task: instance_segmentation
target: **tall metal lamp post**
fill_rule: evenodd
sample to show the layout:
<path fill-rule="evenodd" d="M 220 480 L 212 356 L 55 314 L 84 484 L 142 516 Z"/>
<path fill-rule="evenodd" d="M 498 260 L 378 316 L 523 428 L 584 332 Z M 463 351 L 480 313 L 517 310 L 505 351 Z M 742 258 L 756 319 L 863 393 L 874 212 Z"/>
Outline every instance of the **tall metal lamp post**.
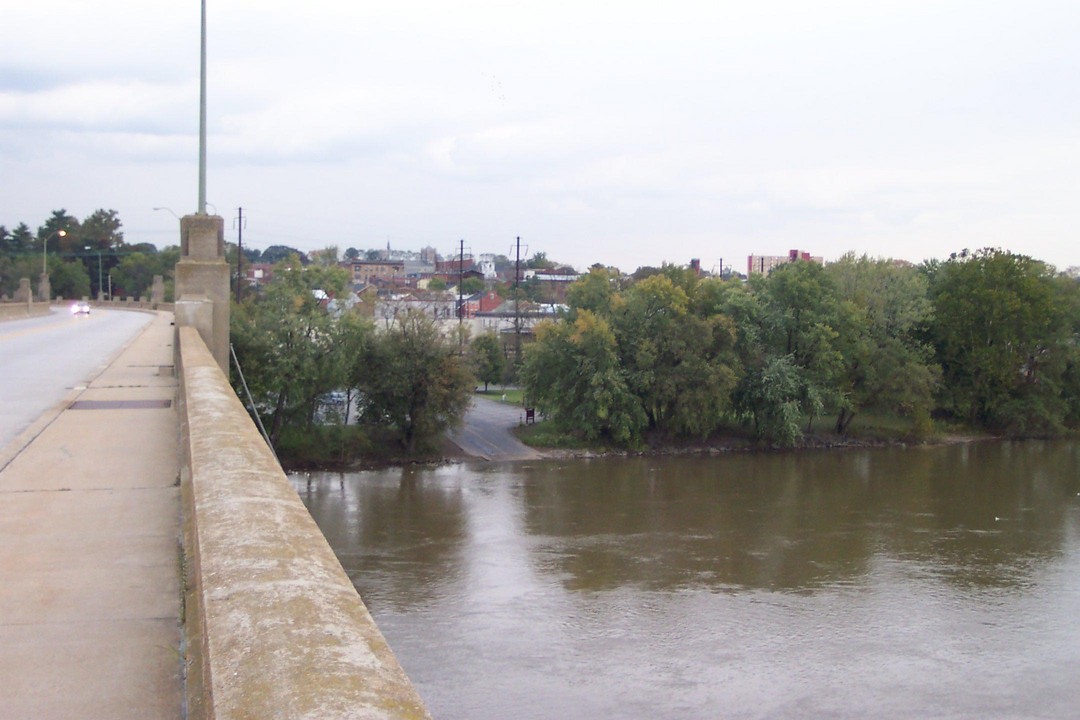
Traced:
<path fill-rule="evenodd" d="M 103 290 L 102 253 L 99 248 L 98 250 L 96 250 L 98 257 L 99 272 L 98 295 L 98 300 L 102 299 Z M 92 246 L 84 246 L 84 250 L 93 250 Z"/>
<path fill-rule="evenodd" d="M 61 229 L 54 232 L 48 236 L 43 241 L 43 266 L 42 275 L 47 274 L 47 242 L 54 237 L 66 237 L 66 231 Z"/>

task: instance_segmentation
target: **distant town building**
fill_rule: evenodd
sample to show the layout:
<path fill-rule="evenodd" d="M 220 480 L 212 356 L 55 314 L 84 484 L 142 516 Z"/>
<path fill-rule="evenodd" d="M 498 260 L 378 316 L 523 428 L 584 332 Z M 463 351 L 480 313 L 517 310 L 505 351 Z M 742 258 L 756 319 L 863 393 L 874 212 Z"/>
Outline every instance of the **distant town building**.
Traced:
<path fill-rule="evenodd" d="M 353 285 L 386 285 L 404 281 L 405 275 L 405 266 L 404 261 L 383 260 L 377 261 L 369 261 L 353 260 L 342 264 L 351 271 Z"/>
<path fill-rule="evenodd" d="M 269 282 L 272 278 L 273 274 L 273 265 L 268 263 L 245 263 L 243 269 L 244 275 L 248 286 L 257 287 Z"/>
<path fill-rule="evenodd" d="M 493 291 L 480 292 L 464 299 L 463 308 L 465 318 L 471 318 L 475 316 L 479 313 L 484 313 L 491 312 L 503 304 L 503 300 Z"/>
<path fill-rule="evenodd" d="M 809 252 L 792 249 L 786 256 L 766 256 L 752 255 L 748 256 L 747 275 L 767 274 L 775 268 L 785 264 L 800 261 L 808 261 L 824 265 L 823 257 L 817 256 L 811 256 Z"/>
<path fill-rule="evenodd" d="M 519 332 L 525 337 L 531 338 L 535 325 L 542 320 L 556 318 L 559 313 L 567 310 L 565 305 L 546 305 L 525 301 L 516 303 L 512 300 L 507 300 L 491 308 L 479 309 L 468 317 L 472 338 L 491 331 L 502 336 L 512 335 Z"/>
<path fill-rule="evenodd" d="M 374 313 L 376 319 L 384 321 L 388 323 L 411 312 L 426 315 L 437 321 L 456 320 L 458 307 L 457 298 L 450 293 L 442 292 L 432 292 L 414 291 L 405 293 L 388 295 L 380 298 L 376 301 Z"/>
<path fill-rule="evenodd" d="M 568 268 L 556 268 L 564 272 L 554 272 L 530 269 L 524 271 L 524 280 L 534 280 L 539 286 L 541 295 L 553 303 L 565 303 L 567 292 L 570 285 L 579 279 L 580 275 Z"/>
<path fill-rule="evenodd" d="M 467 272 L 474 269 L 475 264 L 472 257 L 467 256 L 463 259 L 457 258 L 436 261 L 435 266 L 435 273 L 440 274 L 446 274 L 462 272 Z"/>

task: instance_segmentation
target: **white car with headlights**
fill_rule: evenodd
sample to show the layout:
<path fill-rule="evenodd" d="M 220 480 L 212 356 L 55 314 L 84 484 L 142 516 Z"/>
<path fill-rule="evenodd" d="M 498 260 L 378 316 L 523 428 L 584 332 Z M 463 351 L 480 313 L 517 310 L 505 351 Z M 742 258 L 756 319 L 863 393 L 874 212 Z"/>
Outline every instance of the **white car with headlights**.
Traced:
<path fill-rule="evenodd" d="M 70 311 L 72 315 L 78 315 L 83 314 L 87 315 L 90 314 L 90 305 L 84 301 L 80 301 L 73 303 L 70 307 Z"/>

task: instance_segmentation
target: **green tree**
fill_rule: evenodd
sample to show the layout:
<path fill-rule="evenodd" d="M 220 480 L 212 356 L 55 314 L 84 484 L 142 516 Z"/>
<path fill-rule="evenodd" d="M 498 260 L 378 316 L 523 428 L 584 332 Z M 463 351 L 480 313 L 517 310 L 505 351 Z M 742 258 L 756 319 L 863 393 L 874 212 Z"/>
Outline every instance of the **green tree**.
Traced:
<path fill-rule="evenodd" d="M 681 436 L 705 437 L 716 429 L 730 405 L 730 395 L 737 378 L 731 364 L 735 333 L 734 325 L 722 315 L 700 318 L 689 313 L 690 302 L 686 292 L 665 274 L 657 274 L 636 283 L 615 298 L 612 304 L 612 325 L 617 342 L 620 361 L 625 372 L 629 389 L 638 398 L 650 428 Z"/>
<path fill-rule="evenodd" d="M 545 252 L 537 252 L 529 259 L 524 264 L 525 268 L 530 269 L 547 270 L 555 267 L 556 263 L 548 259 Z"/>
<path fill-rule="evenodd" d="M 10 296 L 18 289 L 21 278 L 36 278 L 40 273 L 40 259 L 32 255 L 18 255 L 0 257 L 0 293 Z"/>
<path fill-rule="evenodd" d="M 350 422 L 350 414 L 357 391 L 357 374 L 361 369 L 357 359 L 365 356 L 370 345 L 377 340 L 375 325 L 371 318 L 354 309 L 350 312 L 346 312 L 337 317 L 333 326 L 333 352 L 325 359 L 334 366 L 331 371 L 335 378 L 339 377 L 344 379 L 342 384 L 346 390 L 345 412 L 340 415 L 341 423 L 347 426 Z M 368 372 L 372 368 L 362 368 L 362 372 Z"/>
<path fill-rule="evenodd" d="M 403 447 L 409 452 L 433 445 L 447 428 L 459 424 L 470 402 L 474 379 L 457 353 L 457 347 L 442 335 L 433 320 L 423 313 L 410 311 L 401 315 L 357 356 L 352 374 L 358 392 L 365 421 L 391 426 L 400 433 Z"/>
<path fill-rule="evenodd" d="M 1056 302 L 1052 268 L 1029 257 L 995 249 L 986 249 L 971 253 L 961 253 L 944 262 L 925 266 L 935 316 L 929 328 L 943 372 L 940 400 L 944 408 L 971 422 L 1015 435 L 1054 434 L 1066 413 L 1060 398 L 1060 373 L 1064 365 L 1061 361 L 1069 339 Z"/>
<path fill-rule="evenodd" d="M 631 279 L 635 282 L 641 281 L 662 273 L 662 269 L 652 266 L 641 266 L 634 271 L 631 275 Z"/>
<path fill-rule="evenodd" d="M 777 358 L 786 357 L 799 369 L 798 373 L 802 410 L 811 420 L 828 406 L 835 407 L 847 402 L 844 372 L 844 357 L 860 330 L 851 306 L 840 301 L 835 286 L 820 264 L 812 262 L 795 262 L 775 268 L 767 277 L 756 276 L 750 285 L 762 301 L 758 320 L 764 331 L 760 339 L 764 342 L 763 354 L 755 368 L 761 368 Z"/>
<path fill-rule="evenodd" d="M 481 278 L 475 277 L 467 277 L 462 282 L 462 292 L 467 297 L 483 291 L 484 289 L 484 282 Z"/>
<path fill-rule="evenodd" d="M 446 281 L 438 277 L 433 277 L 428 281 L 427 288 L 429 290 L 439 292 L 447 289 L 447 285 Z"/>
<path fill-rule="evenodd" d="M 24 223 L 20 223 L 11 231 L 9 245 L 13 254 L 22 254 L 35 252 L 35 239 L 29 227 Z M 40 252 L 40 244 L 36 249 Z"/>
<path fill-rule="evenodd" d="M 588 310 L 579 310 L 573 322 L 544 322 L 536 327 L 536 341 L 529 346 L 521 373 L 527 396 L 534 406 L 564 428 L 578 432 L 587 440 L 605 440 L 624 445 L 638 443 L 647 420 L 639 402 L 630 390 L 618 358 L 615 337 L 607 321 Z"/>
<path fill-rule="evenodd" d="M 760 366 L 753 368 L 746 374 L 736 390 L 735 401 L 752 418 L 754 434 L 760 440 L 768 444 L 784 447 L 793 446 L 801 436 L 800 424 L 808 397 L 813 397 L 815 390 L 808 382 L 804 370 L 795 363 L 791 355 L 767 357 Z"/>
<path fill-rule="evenodd" d="M 609 316 L 611 309 L 611 303 L 617 289 L 616 284 L 617 278 L 608 270 L 601 266 L 592 268 L 588 274 L 582 276 L 572 283 L 567 290 L 567 303 L 572 311 L 587 310 L 602 316 Z"/>
<path fill-rule="evenodd" d="M 688 267 L 684 267 L 664 262 L 659 272 L 666 277 L 676 286 L 682 288 L 688 296 L 692 296 L 701 280 L 698 273 Z"/>
<path fill-rule="evenodd" d="M 303 267 L 296 256 L 275 267 L 272 281 L 266 287 L 262 298 L 235 306 L 231 324 L 233 343 L 256 402 L 269 416 L 269 432 L 272 443 L 276 443 L 284 426 L 311 427 L 321 395 L 346 385 L 345 366 L 333 360 L 337 349 L 335 321 L 320 301 L 317 292 L 340 293 L 344 288 L 347 273 L 341 268 Z"/>
<path fill-rule="evenodd" d="M 262 251 L 260 261 L 264 263 L 274 264 L 286 261 L 292 256 L 296 256 L 302 265 L 308 265 L 309 261 L 306 255 L 295 248 L 282 245 L 273 245 Z"/>
<path fill-rule="evenodd" d="M 517 283 L 516 293 L 519 300 L 537 303 L 542 303 L 546 302 L 544 289 L 541 282 L 534 276 L 529 278 L 524 279 Z M 515 291 L 513 287 L 511 289 L 511 299 L 515 296 Z"/>
<path fill-rule="evenodd" d="M 1073 429 L 1080 427 L 1080 281 L 1077 277 L 1076 268 L 1071 268 L 1054 278 L 1055 304 L 1061 314 L 1059 357 L 1060 394 L 1064 408 L 1063 419 L 1065 425 Z"/>
<path fill-rule="evenodd" d="M 336 246 L 328 246 L 320 250 L 316 250 L 309 253 L 309 258 L 310 262 L 326 266 L 334 265 L 338 263 L 339 253 L 339 248 Z"/>
<path fill-rule="evenodd" d="M 133 297 L 148 296 L 153 283 L 153 277 L 158 274 L 162 274 L 160 264 L 155 257 L 139 252 L 124 256 L 112 273 L 113 292 L 114 296 L 122 296 Z"/>
<path fill-rule="evenodd" d="M 484 382 L 484 389 L 487 393 L 489 383 L 500 382 L 506 369 L 506 361 L 499 338 L 493 333 L 486 333 L 475 338 L 470 345 L 470 351 L 474 375 L 479 381 Z"/>
<path fill-rule="evenodd" d="M 166 302 L 174 302 L 175 275 L 175 268 L 181 257 L 181 248 L 177 245 L 164 247 L 154 256 L 158 264 L 158 274 L 162 275 L 164 281 L 165 297 Z"/>
<path fill-rule="evenodd" d="M 825 272 L 833 281 L 839 297 L 853 312 L 853 331 L 844 344 L 842 387 L 835 428 L 838 433 L 844 433 L 859 410 L 864 407 L 873 406 L 918 417 L 928 417 L 941 371 L 933 361 L 933 348 L 922 340 L 919 333 L 933 315 L 925 276 L 913 267 L 881 259 L 875 260 L 849 253 L 827 267 Z"/>
<path fill-rule="evenodd" d="M 90 296 L 91 288 L 89 276 L 84 265 L 79 262 L 62 262 L 51 257 L 48 264 L 49 268 L 51 290 L 54 297 L 73 298 L 81 298 Z"/>
<path fill-rule="evenodd" d="M 88 244 L 92 249 L 105 251 L 124 246 L 124 235 L 121 229 L 122 223 L 116 210 L 109 210 L 99 209 L 85 218 L 80 225 L 77 235 L 72 242 L 76 248 L 82 249 Z"/>
<path fill-rule="evenodd" d="M 79 220 L 68 214 L 65 209 L 53 210 L 49 219 L 38 229 L 37 236 L 36 251 L 42 251 L 43 245 L 56 235 L 50 246 L 56 253 L 69 254 L 82 250 Z M 64 232 L 64 236 L 57 236 L 60 231 Z"/>

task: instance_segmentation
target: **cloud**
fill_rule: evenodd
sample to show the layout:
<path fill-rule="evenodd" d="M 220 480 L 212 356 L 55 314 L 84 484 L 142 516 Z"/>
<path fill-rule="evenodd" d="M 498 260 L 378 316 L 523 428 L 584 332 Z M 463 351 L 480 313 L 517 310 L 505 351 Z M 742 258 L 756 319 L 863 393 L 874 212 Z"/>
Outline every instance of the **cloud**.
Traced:
<path fill-rule="evenodd" d="M 197 98 L 197 87 L 156 84 L 130 80 L 126 81 L 98 81 L 64 85 L 37 92 L 0 92 L 0 124 L 15 124 L 54 128 L 83 129 L 96 132 L 115 130 L 172 133 L 191 128 L 190 110 L 192 97 Z"/>
<path fill-rule="evenodd" d="M 619 6 L 558 0 L 362 3 L 211 0 L 209 9 L 209 191 L 218 207 L 250 206 L 253 243 L 261 230 L 318 244 L 384 244 L 387 235 L 418 246 L 466 236 L 476 248 L 521 234 L 552 257 L 582 263 L 644 264 L 802 248 L 834 256 L 851 249 L 915 256 L 1014 237 L 1034 254 L 1052 252 L 1057 263 L 1076 253 L 1065 242 L 1076 227 L 1070 209 L 1080 175 L 1080 96 L 1067 91 L 1080 69 L 1080 6 L 1038 0 L 1032 4 L 899 1 L 623 2 Z M 0 223 L 38 223 L 57 205 L 85 215 L 103 205 L 140 219 L 150 206 L 191 204 L 197 139 L 199 3 L 41 0 L 6 8 L 0 92 Z M 131 224 L 158 237 L 172 233 L 171 219 L 151 214 Z M 71 171 L 55 180 L 59 162 Z"/>

